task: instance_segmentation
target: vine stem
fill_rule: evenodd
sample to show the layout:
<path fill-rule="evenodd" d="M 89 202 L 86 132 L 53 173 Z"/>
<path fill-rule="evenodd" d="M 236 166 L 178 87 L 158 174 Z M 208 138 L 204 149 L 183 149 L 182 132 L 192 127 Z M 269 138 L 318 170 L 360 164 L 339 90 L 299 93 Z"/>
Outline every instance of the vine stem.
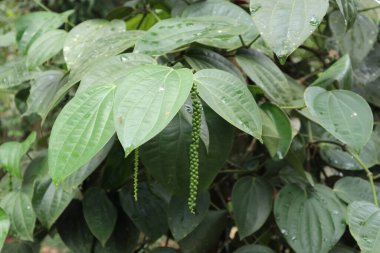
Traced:
<path fill-rule="evenodd" d="M 51 12 L 53 12 L 39 0 L 34 0 L 35 3 L 41 8 L 46 11 Z"/>
<path fill-rule="evenodd" d="M 367 174 L 367 176 L 370 182 L 372 192 L 375 205 L 378 206 L 378 200 L 377 196 L 376 187 L 374 183 L 374 178 L 373 174 L 369 169 L 365 163 L 364 163 L 356 152 L 351 150 L 345 145 L 334 141 L 324 140 L 320 140 L 310 143 L 313 144 L 326 143 L 335 145 L 340 147 L 341 148 L 353 157 L 353 158 L 359 165 Z"/>
<path fill-rule="evenodd" d="M 347 151 L 354 159 L 366 172 L 370 182 L 373 196 L 375 205 L 378 207 L 378 200 L 377 196 L 376 187 L 374 183 L 373 173 L 372 173 L 360 158 L 356 153 L 357 152 L 352 152 L 352 151 L 347 149 Z"/>

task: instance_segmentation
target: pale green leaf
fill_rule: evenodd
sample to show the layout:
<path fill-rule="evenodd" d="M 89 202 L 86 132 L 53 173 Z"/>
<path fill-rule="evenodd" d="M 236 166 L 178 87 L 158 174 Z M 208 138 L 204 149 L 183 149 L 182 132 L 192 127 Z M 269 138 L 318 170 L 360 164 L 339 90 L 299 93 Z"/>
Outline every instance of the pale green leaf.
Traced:
<path fill-rule="evenodd" d="M 151 55 L 159 55 L 167 53 L 197 41 L 202 43 L 202 39 L 215 38 L 223 38 L 227 39 L 238 35 L 246 31 L 248 27 L 240 24 L 229 18 L 207 17 L 194 17 L 192 18 L 174 18 L 162 20 L 156 24 L 150 29 L 147 32 L 136 44 L 134 51 L 136 53 L 143 53 Z"/>
<path fill-rule="evenodd" d="M 346 29 L 348 30 L 352 27 L 355 22 L 357 15 L 358 10 L 357 9 L 357 0 L 336 0 L 337 6 L 338 4 L 339 9 L 343 16 L 345 21 Z"/>
<path fill-rule="evenodd" d="M 85 90 L 94 85 L 113 84 L 118 85 L 117 80 L 125 76 L 133 67 L 143 65 L 151 64 L 155 64 L 157 62 L 151 57 L 146 55 L 133 53 L 127 53 L 107 58 L 91 67 L 86 74 L 82 77 L 80 85 L 77 92 L 81 92 Z"/>
<path fill-rule="evenodd" d="M 43 34 L 34 41 L 31 45 L 28 51 L 26 60 L 29 68 L 33 68 L 41 65 L 53 57 L 57 54 L 63 49 L 63 45 L 66 37 L 67 36 L 67 32 L 63 30 L 52 30 Z"/>
<path fill-rule="evenodd" d="M 113 102 L 115 86 L 107 85 L 94 87 L 74 97 L 63 109 L 54 123 L 50 138 L 49 145 L 48 158 L 49 170 L 54 182 L 58 183 L 72 174 L 83 166 L 103 148 L 111 138 L 115 132 L 112 119 Z"/>
<path fill-rule="evenodd" d="M 30 95 L 27 100 L 27 110 L 23 115 L 29 115 L 33 113 L 37 113 L 43 117 L 42 113 L 49 104 L 60 87 L 61 81 L 64 75 L 63 71 L 55 70 L 48 70 L 43 72 L 38 73 L 34 79 L 31 83 Z"/>
<path fill-rule="evenodd" d="M 32 74 L 28 69 L 24 58 L 19 58 L 21 59 L 10 60 L 5 63 L 5 64 L 0 66 L 0 91 L 2 90 L 11 89 L 16 87 L 20 85 L 24 82 L 29 80 L 32 78 Z"/>
<path fill-rule="evenodd" d="M 285 62 L 286 58 L 309 37 L 320 24 L 328 9 L 329 5 L 329 0 L 251 0 L 250 5 L 251 13 L 256 26 L 266 43 L 275 53 L 279 58 L 281 62 Z"/>
<path fill-rule="evenodd" d="M 304 96 L 305 102 L 309 111 L 312 116 L 314 121 L 318 123 L 336 138 L 346 144 L 350 147 L 358 151 L 365 145 L 371 136 L 373 125 L 373 118 L 371 109 L 365 100 L 354 92 L 343 90 L 326 91 L 325 89 L 317 87 L 309 87 L 306 91 Z"/>
<path fill-rule="evenodd" d="M 247 45 L 253 41 L 259 34 L 250 15 L 243 9 L 239 6 L 228 1 L 222 0 L 210 0 L 206 1 L 203 1 L 190 5 L 183 10 L 182 17 L 221 17 L 228 18 L 232 19 L 243 26 L 248 26 L 249 30 L 242 34 L 242 38 L 245 45 Z M 237 48 L 243 45 L 238 35 L 228 39 L 224 38 L 212 38 L 202 39 L 200 42 L 204 44 L 209 45 L 216 47 L 227 48 Z"/>
<path fill-rule="evenodd" d="M 349 204 L 355 201 L 366 201 L 372 203 L 374 202 L 371 185 L 370 185 L 369 181 L 363 179 L 358 177 L 343 177 L 335 183 L 334 187 L 334 191 L 339 198 L 346 203 Z M 380 199 L 380 188 L 376 186 L 375 188 L 378 195 L 378 199 Z"/>
<path fill-rule="evenodd" d="M 1 202 L 1 206 L 9 216 L 11 226 L 10 231 L 11 229 L 11 234 L 15 236 L 20 239 L 25 240 L 33 241 L 33 231 L 35 226 L 36 216 L 33 210 L 31 201 L 25 193 L 19 192 L 11 192 L 3 198 Z"/>
<path fill-rule="evenodd" d="M 281 189 L 275 202 L 274 211 L 276 222 L 282 234 L 290 245 L 296 252 L 319 253 L 328 253 L 338 241 L 345 231 L 345 208 L 331 189 L 323 185 L 317 185 L 313 188 L 309 188 L 305 190 L 293 184 L 290 184 Z"/>
<path fill-rule="evenodd" d="M 227 121 L 231 124 L 261 141 L 262 127 L 261 117 L 259 109 L 254 99 L 246 85 L 243 82 L 233 75 L 224 71 L 213 69 L 205 69 L 198 72 L 194 75 L 194 81 L 197 83 L 200 96 L 211 108 Z"/>
<path fill-rule="evenodd" d="M 136 148 L 152 138 L 164 129 L 174 117 L 186 100 L 190 92 L 193 81 L 193 75 L 189 69 L 181 69 L 175 70 L 169 67 L 152 65 L 145 65 L 147 66 L 136 67 L 125 76 L 118 80 L 118 84 L 115 95 L 114 120 L 116 131 L 120 141 L 127 155 Z"/>
<path fill-rule="evenodd" d="M 360 248 L 362 253 L 377 253 L 380 247 L 380 209 L 373 204 L 368 202 L 362 201 L 355 201 L 348 206 L 347 213 L 347 221 L 351 235 L 355 238 Z"/>
<path fill-rule="evenodd" d="M 36 133 L 32 132 L 23 142 L 6 142 L 0 146 L 0 167 L 2 167 L 12 175 L 19 178 L 21 177 L 21 173 L 20 162 L 21 158 L 24 156 L 36 139 Z"/>

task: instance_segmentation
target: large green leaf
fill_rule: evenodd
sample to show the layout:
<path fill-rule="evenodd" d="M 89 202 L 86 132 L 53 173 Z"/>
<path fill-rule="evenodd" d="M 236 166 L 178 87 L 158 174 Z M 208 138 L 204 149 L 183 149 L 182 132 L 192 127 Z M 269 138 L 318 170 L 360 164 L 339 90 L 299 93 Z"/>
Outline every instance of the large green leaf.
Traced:
<path fill-rule="evenodd" d="M 218 244 L 219 238 L 226 226 L 227 221 L 226 212 L 221 210 L 217 211 L 209 211 L 206 216 L 201 223 L 195 230 L 182 240 L 178 242 L 183 253 L 203 253 L 216 252 L 216 248 Z"/>
<path fill-rule="evenodd" d="M 243 82 L 233 75 L 224 71 L 213 69 L 205 69 L 197 72 L 194 76 L 195 83 L 197 83 L 200 96 L 211 108 L 227 121 L 236 127 L 243 131 L 260 140 L 261 140 L 262 130 L 262 125 L 260 111 L 254 99 L 246 85 Z"/>
<path fill-rule="evenodd" d="M 239 234 L 241 240 L 257 231 L 263 226 L 271 211 L 273 199 L 273 191 L 271 186 L 265 181 L 263 179 L 250 177 L 244 177 L 237 181 L 232 190 L 232 202 L 234 214 Z"/>
<path fill-rule="evenodd" d="M 245 44 L 247 45 L 253 41 L 259 34 L 250 15 L 243 9 L 237 5 L 225 0 L 209 0 L 207 1 L 202 1 L 188 6 L 182 13 L 182 17 L 219 17 L 230 18 L 234 20 L 243 26 L 248 26 L 249 30 L 242 34 L 242 38 Z M 223 48 L 237 48 L 243 45 L 238 35 L 233 37 L 229 39 L 221 38 L 213 38 L 203 39 L 200 41 L 201 43 Z"/>
<path fill-rule="evenodd" d="M 112 84 L 118 85 L 117 80 L 125 76 L 133 67 L 143 65 L 152 64 L 156 63 L 155 59 L 149 56 L 141 54 L 130 53 L 127 53 L 111 57 L 110 57 L 92 66 L 91 67 L 86 74 L 82 77 L 80 85 L 77 92 L 81 92 L 87 89 L 92 86 L 96 85 L 100 85 L 114 83 Z"/>
<path fill-rule="evenodd" d="M 15 236 L 20 239 L 25 240 L 33 241 L 33 232 L 35 225 L 36 220 L 36 216 L 33 210 L 31 202 L 29 198 L 25 193 L 21 192 L 11 192 L 3 198 L 1 202 L 1 206 L 8 215 L 10 220 L 11 228 L 11 234 Z"/>
<path fill-rule="evenodd" d="M 5 244 L 2 251 L 0 252 L 5 253 L 39 253 L 40 251 L 40 245 L 38 242 L 34 242 L 18 240 L 13 240 L 12 242 L 8 243 Z"/>
<path fill-rule="evenodd" d="M 263 124 L 263 138 L 264 144 L 267 148 L 271 156 L 277 159 L 283 159 L 286 155 L 290 147 L 292 140 L 292 128 L 288 117 L 285 112 L 275 105 L 273 104 L 267 103 L 260 106 L 263 112 L 262 116 Z"/>
<path fill-rule="evenodd" d="M 374 202 L 371 186 L 369 182 L 361 178 L 355 177 L 344 177 L 336 182 L 334 186 L 334 191 L 339 198 L 348 204 L 349 204 L 355 201 L 361 201 Z M 378 195 L 378 199 L 380 199 L 380 188 L 376 186 L 376 190 Z"/>
<path fill-rule="evenodd" d="M 62 25 L 73 12 L 74 11 L 67 11 L 61 14 L 50 12 L 34 12 L 24 15 L 17 19 L 16 24 L 16 39 L 19 45 L 19 49 L 21 53 L 27 53 L 28 49 L 33 42 L 40 36 L 50 30 L 56 29 Z"/>
<path fill-rule="evenodd" d="M 84 165 L 79 169 L 66 178 L 62 181 L 62 186 L 66 189 L 77 188 L 87 177 L 91 175 L 105 159 L 109 153 L 115 141 L 115 137 L 112 137 L 104 147 L 93 157 Z"/>
<path fill-rule="evenodd" d="M 63 212 L 69 204 L 74 196 L 74 192 L 72 189 L 68 190 L 64 190 L 61 186 L 56 186 L 52 183 L 51 179 L 49 179 L 38 182 L 35 186 L 32 202 L 33 207 L 38 219 L 46 228 L 50 228 L 53 224 Z"/>
<path fill-rule="evenodd" d="M 221 38 L 228 39 L 243 33 L 247 30 L 248 27 L 240 24 L 229 18 L 213 17 L 194 17 L 192 18 L 174 18 L 162 20 L 156 24 L 150 29 L 147 32 L 136 44 L 134 51 L 136 53 L 143 53 L 151 55 L 159 55 L 167 53 L 197 41 L 202 43 L 203 39 L 214 38 Z M 206 42 L 211 45 L 212 41 L 211 40 Z"/>
<path fill-rule="evenodd" d="M 200 224 L 207 214 L 210 203 L 210 198 L 208 192 L 203 192 L 198 195 L 197 200 L 196 210 L 196 214 L 192 214 L 189 209 L 188 204 L 188 200 L 187 196 L 183 196 L 177 197 L 178 196 L 173 196 L 169 204 L 168 209 L 168 224 L 171 231 L 175 240 L 178 241 L 184 238 L 196 228 Z"/>
<path fill-rule="evenodd" d="M 337 40 L 339 49 L 342 54 L 349 54 L 352 61 L 353 66 L 357 66 L 368 54 L 372 48 L 376 40 L 378 32 L 377 26 L 371 19 L 366 16 L 361 14 L 357 15 L 356 20 L 351 29 L 346 33 L 344 23 L 344 18 L 339 11 L 335 11 L 329 15 L 329 24 L 330 28 L 333 33 L 335 41 Z"/>
<path fill-rule="evenodd" d="M 366 87 L 369 83 L 373 82 L 380 77 L 380 66 L 378 63 L 380 60 L 380 43 L 376 43 L 375 45 L 368 55 L 363 60 L 354 70 L 354 76 L 357 81 L 358 86 Z"/>
<path fill-rule="evenodd" d="M 274 253 L 274 251 L 266 246 L 258 245 L 247 245 L 240 248 L 233 252 L 236 253 Z"/>
<path fill-rule="evenodd" d="M 274 211 L 276 222 L 285 238 L 289 244 L 296 252 L 313 253 L 327 253 L 338 241 L 345 231 L 345 208 L 338 198 L 337 198 L 332 190 L 322 185 L 315 185 L 315 187 L 304 190 L 295 185 L 291 184 L 282 188 L 275 202 Z"/>
<path fill-rule="evenodd" d="M 353 91 L 354 91 L 359 94 L 364 98 L 365 98 L 367 102 L 378 107 L 380 107 L 380 89 L 378 88 L 380 84 L 380 77 L 366 84 L 355 83 L 353 86 Z"/>
<path fill-rule="evenodd" d="M 0 91 L 2 90 L 11 89 L 16 87 L 20 85 L 24 82 L 31 79 L 33 75 L 32 74 L 28 69 L 26 65 L 26 62 L 24 58 L 19 58 L 21 59 L 16 59 L 7 61 L 5 64 L 0 66 Z"/>
<path fill-rule="evenodd" d="M 309 87 L 306 91 L 304 96 L 307 107 L 314 120 L 318 123 L 336 138 L 356 150 L 360 150 L 367 142 L 372 133 L 373 123 L 373 118 L 371 109 L 365 100 L 357 94 L 350 91 L 342 90 L 326 91 L 325 89 L 317 87 Z"/>
<path fill-rule="evenodd" d="M 37 67 L 41 65 L 45 62 L 50 59 L 57 54 L 63 49 L 63 45 L 67 35 L 67 32 L 63 30 L 52 30 L 43 34 L 34 41 L 30 47 L 27 54 L 27 59 L 26 57 L 28 67 L 31 68 Z"/>
<path fill-rule="evenodd" d="M 90 230 L 94 235 L 101 243 L 103 247 L 111 236 L 116 224 L 117 218 L 117 211 L 115 207 L 108 197 L 105 191 L 99 188 L 91 188 L 86 191 L 84 196 L 83 203 L 83 209 L 84 217 L 87 223 Z"/>
<path fill-rule="evenodd" d="M 229 72 L 237 77 L 245 83 L 245 79 L 239 69 L 231 62 L 227 59 L 221 55 L 209 49 L 200 48 L 198 49 L 193 49 L 188 51 L 185 56 L 186 61 L 191 67 L 197 71 L 204 69 L 218 69 L 223 70 Z"/>
<path fill-rule="evenodd" d="M 268 98 L 274 102 L 280 105 L 290 106 L 290 105 L 303 103 L 302 100 L 302 91 L 293 89 L 292 85 L 281 71 L 272 60 L 260 52 L 249 49 L 242 49 L 237 52 L 236 59 L 238 64 L 255 84 L 259 86 L 265 93 Z"/>
<path fill-rule="evenodd" d="M 117 134 L 126 154 L 127 155 L 136 148 L 148 141 L 164 129 L 174 117 L 186 100 L 190 92 L 193 82 L 193 77 L 192 72 L 188 69 L 181 69 L 175 70 L 169 67 L 152 65 L 145 65 L 147 66 L 136 67 L 125 76 L 117 81 L 119 82 L 116 90 L 114 112 L 114 121 Z"/>
<path fill-rule="evenodd" d="M 311 84 L 314 86 L 318 86 L 324 88 L 326 88 L 335 82 L 337 82 L 339 88 L 344 89 L 348 89 L 350 91 L 353 80 L 353 76 L 351 62 L 349 55 L 346 55 L 341 58 L 329 68 L 320 75 L 317 80 L 316 80 Z"/>
<path fill-rule="evenodd" d="M 27 100 L 27 104 L 28 108 L 24 115 L 28 115 L 33 113 L 42 114 L 45 109 L 49 104 L 60 87 L 61 81 L 64 75 L 63 71 L 55 70 L 49 70 L 38 73 L 37 75 L 31 84 L 30 94 Z"/>
<path fill-rule="evenodd" d="M 34 194 L 35 186 L 39 181 L 39 180 L 44 179 L 49 177 L 48 173 L 47 158 L 47 152 L 41 152 L 41 154 L 35 157 L 29 164 L 25 170 L 22 181 L 21 188 L 20 190 L 28 195 L 28 196 L 31 200 Z"/>
<path fill-rule="evenodd" d="M 351 28 L 355 22 L 358 10 L 357 9 L 357 0 L 336 0 L 337 6 L 338 4 L 339 9 L 343 16 L 345 21 L 346 28 L 347 30 Z"/>
<path fill-rule="evenodd" d="M 19 178 L 21 177 L 20 164 L 20 159 L 24 156 L 36 139 L 36 133 L 32 132 L 23 142 L 9 142 L 3 143 L 0 147 L 0 167 L 2 167 L 11 174 Z"/>
<path fill-rule="evenodd" d="M 324 0 L 250 0 L 250 7 L 252 16 L 257 28 L 267 44 L 275 53 L 279 58 L 283 63 L 289 55 L 309 37 L 320 24 L 328 9 L 329 5 L 329 0 Z"/>
<path fill-rule="evenodd" d="M 190 183 L 189 176 L 189 148 L 191 141 L 191 125 L 184 118 L 181 113 L 177 115 L 166 128 L 150 141 L 143 145 L 140 150 L 142 161 L 146 168 L 148 173 L 154 177 L 159 183 L 172 193 L 180 195 L 184 195 L 188 194 L 188 187 Z M 199 177 L 199 191 L 207 190 L 227 158 L 232 146 L 233 134 L 233 129 L 231 125 L 226 122 L 221 118 L 207 106 L 203 107 L 210 136 L 210 143 L 208 153 L 205 147 L 201 144 L 199 152 L 200 156 Z"/>
<path fill-rule="evenodd" d="M 48 162 L 49 160 L 49 170 L 54 182 L 58 183 L 69 176 L 83 166 L 103 148 L 111 138 L 115 132 L 112 119 L 112 111 L 115 86 L 107 85 L 94 87 L 74 97 L 62 110 L 53 126 L 49 143 Z"/>
<path fill-rule="evenodd" d="M 10 220 L 8 216 L 3 209 L 0 208 L 0 250 L 2 249 L 8 233 L 10 228 Z"/>
<path fill-rule="evenodd" d="M 347 213 L 347 221 L 350 231 L 351 235 L 355 238 L 360 248 L 362 253 L 377 253 L 380 247 L 380 209 L 373 204 L 368 202 L 362 201 L 355 201 L 348 206 Z"/>
<path fill-rule="evenodd" d="M 135 201 L 133 194 L 125 186 L 119 193 L 120 201 L 123 209 L 125 212 L 139 229 L 153 241 L 157 239 L 168 231 L 167 217 L 165 209 L 164 202 L 159 198 L 153 194 L 146 184 L 140 184 L 138 190 L 138 201 Z"/>
<path fill-rule="evenodd" d="M 81 202 L 77 200 L 73 200 L 68 207 L 60 217 L 57 223 L 57 229 L 60 237 L 67 247 L 74 253 L 93 253 L 93 245 L 96 239 L 94 238 L 86 224 L 85 220 L 83 216 L 82 207 Z"/>

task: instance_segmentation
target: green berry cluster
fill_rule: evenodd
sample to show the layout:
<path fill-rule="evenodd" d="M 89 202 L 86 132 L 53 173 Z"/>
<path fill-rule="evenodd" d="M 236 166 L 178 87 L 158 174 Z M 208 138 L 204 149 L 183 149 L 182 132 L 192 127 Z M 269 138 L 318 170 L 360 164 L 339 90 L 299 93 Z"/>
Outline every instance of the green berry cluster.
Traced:
<path fill-rule="evenodd" d="M 139 150 L 137 147 L 134 152 L 134 186 L 133 184 L 134 192 L 134 199 L 137 203 L 138 199 L 138 182 L 139 164 Z"/>
<path fill-rule="evenodd" d="M 201 102 L 199 98 L 196 84 L 194 84 L 191 90 L 191 96 L 193 108 L 192 123 L 192 141 L 190 145 L 190 150 L 189 154 L 190 162 L 190 192 L 188 200 L 188 205 L 191 213 L 195 214 L 196 203 L 197 197 L 198 188 L 199 170 L 199 148 L 201 125 L 201 113 L 202 107 Z"/>

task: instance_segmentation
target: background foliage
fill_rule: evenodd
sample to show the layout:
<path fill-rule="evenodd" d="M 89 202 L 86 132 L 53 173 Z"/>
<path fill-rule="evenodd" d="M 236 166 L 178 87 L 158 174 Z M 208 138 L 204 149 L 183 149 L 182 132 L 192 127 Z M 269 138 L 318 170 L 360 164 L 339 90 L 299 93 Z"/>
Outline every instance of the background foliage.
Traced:
<path fill-rule="evenodd" d="M 330 253 L 377 252 L 380 247 L 379 170 L 380 129 L 378 125 L 380 100 L 380 46 L 379 42 L 380 6 L 376 0 L 254 0 L 248 1 L 138 0 L 126 1 L 80 0 L 18 1 L 2 0 L 0 4 L 0 240 L 1 252 L 39 252 L 41 243 L 58 235 L 70 250 L 77 253 L 136 252 L 169 253 L 264 253 L 279 252 Z"/>

